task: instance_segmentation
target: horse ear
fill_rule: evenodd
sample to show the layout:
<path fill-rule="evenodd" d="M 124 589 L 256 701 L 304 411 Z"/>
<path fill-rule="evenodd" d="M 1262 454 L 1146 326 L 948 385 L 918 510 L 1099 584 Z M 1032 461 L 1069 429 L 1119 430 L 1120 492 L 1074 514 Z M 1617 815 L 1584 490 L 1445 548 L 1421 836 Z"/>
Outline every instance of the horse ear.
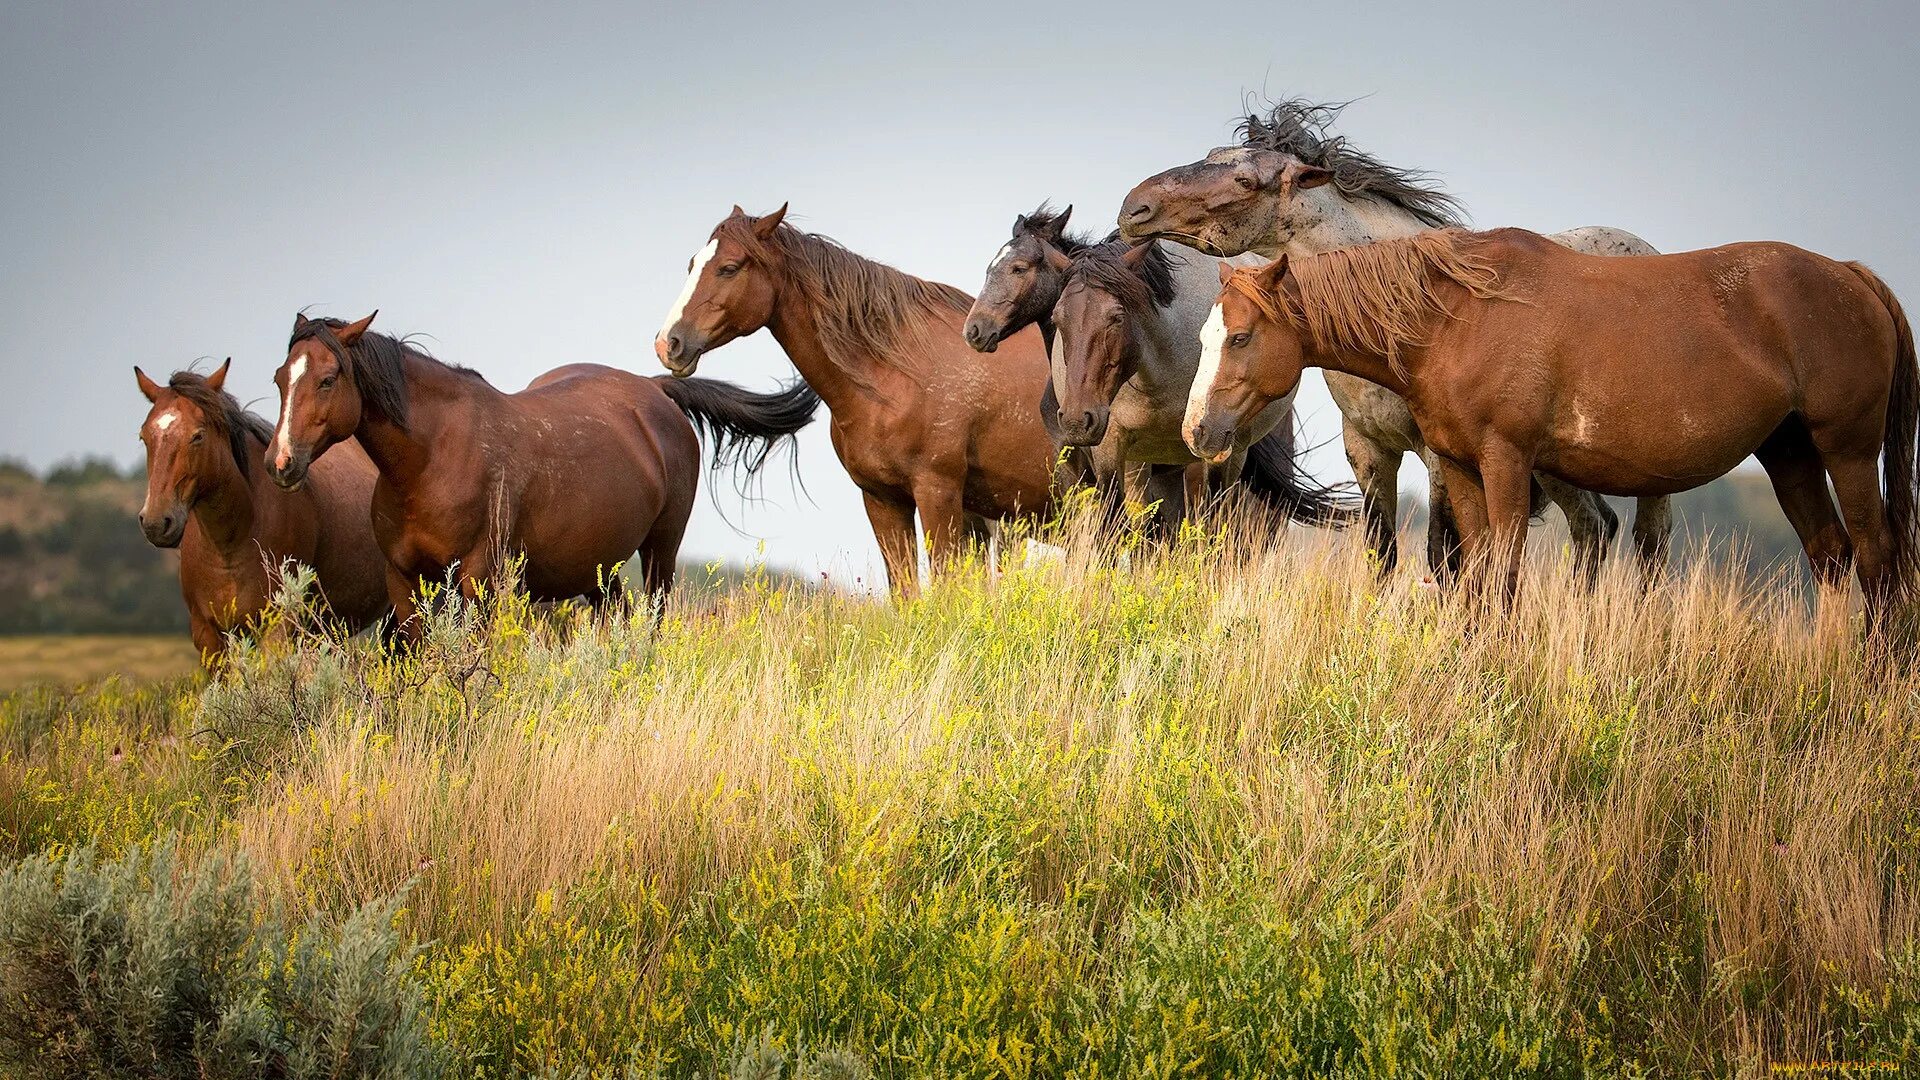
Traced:
<path fill-rule="evenodd" d="M 1256 272 L 1260 285 L 1267 291 L 1277 291 L 1289 268 L 1289 257 L 1283 252 L 1280 256 Z"/>
<path fill-rule="evenodd" d="M 1039 237 L 1042 256 L 1047 265 L 1055 271 L 1065 272 L 1072 266 L 1072 259 L 1044 237 Z"/>
<path fill-rule="evenodd" d="M 788 204 L 784 203 L 776 210 L 754 222 L 753 229 L 755 235 L 762 240 L 769 240 L 783 220 L 788 210 Z"/>
<path fill-rule="evenodd" d="M 205 379 L 205 383 L 209 389 L 218 392 L 222 390 L 231 364 L 231 357 L 228 357 L 219 368 Z"/>
<path fill-rule="evenodd" d="M 1334 179 L 1334 173 L 1326 168 L 1301 162 L 1293 162 L 1288 165 L 1283 175 L 1283 187 L 1290 190 L 1305 190 L 1325 185 Z"/>
<path fill-rule="evenodd" d="M 368 329 L 378 313 L 377 309 L 363 318 L 336 331 L 335 335 L 342 345 L 349 348 L 355 345 Z"/>
<path fill-rule="evenodd" d="M 1073 209 L 1073 205 L 1069 204 L 1055 217 L 1049 232 L 1054 243 L 1059 243 L 1064 239 L 1067 224 Z"/>
<path fill-rule="evenodd" d="M 305 332 L 309 328 L 311 321 L 304 314 L 304 312 L 297 312 L 295 318 L 293 326 L 293 332 L 296 337 Z"/>
<path fill-rule="evenodd" d="M 162 388 L 150 378 L 136 364 L 134 371 L 140 391 L 150 403 L 156 402 Z"/>
<path fill-rule="evenodd" d="M 1150 240 L 1131 247 L 1123 253 L 1121 261 L 1128 269 L 1138 271 L 1151 253 L 1154 247 L 1154 242 Z"/>
<path fill-rule="evenodd" d="M 1236 271 L 1235 266 L 1231 263 L 1222 259 L 1218 264 L 1219 282 L 1224 286 L 1233 276 Z"/>
<path fill-rule="evenodd" d="M 1017 214 L 1012 230 L 1012 236 L 1017 237 L 1025 230 L 1029 227 L 1029 220 L 1026 214 Z"/>
<path fill-rule="evenodd" d="M 742 207 L 737 203 L 733 204 L 730 216 L 735 217 L 743 217 L 747 216 Z"/>

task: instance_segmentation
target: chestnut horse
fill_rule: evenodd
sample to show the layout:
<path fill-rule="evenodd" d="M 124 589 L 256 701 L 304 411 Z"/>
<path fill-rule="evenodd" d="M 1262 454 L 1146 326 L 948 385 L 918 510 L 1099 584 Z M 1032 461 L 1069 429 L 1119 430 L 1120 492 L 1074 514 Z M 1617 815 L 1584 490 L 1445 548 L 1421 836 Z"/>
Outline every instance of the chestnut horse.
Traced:
<path fill-rule="evenodd" d="M 296 317 L 286 360 L 276 373 L 282 411 L 268 459 L 276 483 L 297 488 L 331 446 L 356 437 L 380 472 L 372 494 L 372 527 L 385 558 L 385 586 L 401 626 L 416 634 L 415 597 L 420 585 L 453 571 L 469 596 L 503 569 L 505 558 L 522 556 L 525 587 L 536 600 L 586 596 L 598 607 L 621 596 L 613 569 L 638 551 L 645 589 L 659 599 L 672 584 L 678 549 L 691 512 L 701 466 L 696 424 L 715 438 L 717 458 L 741 457 L 750 473 L 765 462 L 765 450 L 809 423 L 818 399 L 802 386 L 764 396 L 708 380 L 678 384 L 588 363 L 549 370 L 518 394 L 501 393 L 473 371 L 442 363 L 399 339 L 369 331 L 372 314 L 356 322 Z"/>
<path fill-rule="evenodd" d="M 1234 428 L 1268 402 L 1294 389 L 1305 365 L 1345 372 L 1389 388 L 1405 399 L 1446 474 L 1469 559 L 1482 561 L 1509 600 L 1517 581 L 1534 469 L 1592 491 L 1635 497 L 1666 496 L 1706 484 L 1752 454 L 1761 460 L 1818 576 L 1831 584 L 1855 562 L 1872 631 L 1892 600 L 1909 595 L 1916 561 L 1915 455 L 1920 389 L 1913 334 L 1897 300 L 1873 272 L 1780 243 L 1737 244 L 1681 254 L 1620 259 L 1580 255 L 1534 233 L 1509 229 L 1483 233 L 1445 230 L 1242 271 L 1221 263 L 1222 291 L 1204 332 L 1206 356 L 1190 402 L 1186 438 L 1204 458 L 1230 449 Z"/>
<path fill-rule="evenodd" d="M 180 550 L 180 579 L 193 641 L 210 667 L 225 653 L 228 634 L 248 627 L 267 606 L 282 564 L 290 558 L 313 568 L 330 614 L 355 631 L 380 620 L 390 609 L 382 575 L 384 563 L 372 532 L 368 512 L 377 470 L 358 445 L 350 442 L 313 471 L 312 482 L 299 492 L 287 493 L 268 482 L 257 462 L 272 437 L 272 425 L 243 409 L 223 388 L 231 360 L 209 376 L 177 371 L 163 387 L 134 367 L 139 390 L 153 404 L 139 433 L 146 450 L 148 488 L 138 519 L 150 544 Z"/>
<path fill-rule="evenodd" d="M 1284 253 L 1294 258 L 1463 224 L 1460 204 L 1421 172 L 1389 166 L 1327 130 L 1343 107 L 1290 99 L 1274 105 L 1265 115 L 1245 115 L 1238 128 L 1242 145 L 1214 150 L 1200 161 L 1168 169 L 1139 183 L 1128 195 L 1119 216 L 1120 232 L 1129 239 L 1168 238 L 1225 258 L 1249 251 L 1271 258 Z M 1326 386 L 1343 416 L 1343 441 L 1361 491 L 1370 542 L 1384 574 L 1397 559 L 1397 478 L 1404 454 L 1421 455 L 1429 468 L 1428 562 L 1437 579 L 1450 579 L 1458 554 L 1458 535 L 1450 513 L 1443 476 L 1405 404 L 1384 388 L 1331 371 Z M 1552 499 L 1565 513 L 1577 560 L 1588 579 L 1598 569 L 1618 528 L 1618 518 L 1601 498 L 1542 475 L 1540 496 Z M 1665 564 L 1671 511 L 1664 497 L 1639 500 L 1632 533 L 1646 571 Z M 1616 227 L 1588 226 L 1554 234 L 1552 239 L 1575 250 L 1595 254 L 1634 256 L 1657 253 L 1642 239 Z"/>
<path fill-rule="evenodd" d="M 993 352 L 1002 338 L 1028 325 L 1039 325 L 1051 359 L 1051 376 L 1041 409 L 1051 431 L 1069 445 L 1088 447 L 1097 478 L 1123 474 L 1128 498 L 1142 502 L 1160 498 L 1173 519 L 1198 510 L 1201 499 L 1244 478 L 1249 494 L 1288 518 L 1311 524 L 1335 523 L 1352 512 L 1304 476 L 1295 461 L 1291 401 L 1274 403 L 1251 448 L 1218 467 L 1197 462 L 1181 441 L 1180 424 L 1199 353 L 1197 332 L 1218 288 L 1210 263 L 1193 250 L 1160 241 L 1136 246 L 1112 239 L 1098 244 L 1064 230 L 1071 207 L 1056 213 L 1045 206 L 1016 218 L 1011 238 L 994 257 L 964 327 L 967 340 L 977 351 Z M 1139 475 L 1151 468 L 1156 484 L 1169 475 L 1186 474 L 1184 489 L 1144 491 Z"/>
<path fill-rule="evenodd" d="M 915 277 L 856 254 L 831 240 L 784 224 L 786 206 L 757 219 L 735 207 L 690 262 L 688 279 L 655 341 L 656 354 L 670 373 L 692 375 L 704 354 L 764 327 L 770 330 L 805 380 L 829 406 L 834 448 L 862 495 L 895 594 L 910 595 L 916 587 L 915 513 L 924 527 L 931 565 L 943 568 L 969 539 L 982 539 L 986 521 L 1047 512 L 1055 494 L 1058 445 L 1043 426 L 1036 408 L 1049 378 L 1040 335 L 1029 330 L 1009 337 L 993 361 L 968 349 L 960 328 L 972 298 L 955 288 Z"/>

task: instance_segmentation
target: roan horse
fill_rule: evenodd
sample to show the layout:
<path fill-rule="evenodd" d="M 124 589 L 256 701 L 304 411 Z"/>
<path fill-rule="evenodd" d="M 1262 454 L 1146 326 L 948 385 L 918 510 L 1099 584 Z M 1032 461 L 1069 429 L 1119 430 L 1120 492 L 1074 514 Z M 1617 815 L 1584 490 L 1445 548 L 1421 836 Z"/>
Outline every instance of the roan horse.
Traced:
<path fill-rule="evenodd" d="M 644 587 L 657 597 L 671 587 L 676 556 L 693 504 L 701 465 L 696 425 L 714 438 L 716 458 L 742 460 L 750 472 L 764 463 L 767 450 L 808 423 L 818 401 L 803 385 L 765 396 L 708 380 L 677 384 L 593 364 L 569 364 L 541 375 L 519 394 L 501 393 L 472 371 L 442 363 L 399 339 L 369 331 L 372 314 L 354 323 L 296 316 L 286 360 L 276 373 L 282 412 L 268 458 L 275 481 L 288 489 L 300 485 L 329 447 L 356 437 L 380 471 L 372 496 L 372 525 L 385 559 L 385 586 L 401 626 L 416 634 L 415 597 L 420 584 L 454 571 L 469 596 L 504 569 L 506 559 L 522 556 L 525 587 L 536 600 L 586 596 L 598 607 L 622 596 L 613 569 L 638 551 Z"/>
<path fill-rule="evenodd" d="M 310 484 L 299 492 L 285 493 L 269 482 L 257 462 L 272 437 L 272 425 L 243 409 L 223 388 L 231 360 L 209 376 L 177 371 L 163 387 L 135 368 L 139 391 L 153 404 L 139 432 L 146 449 L 148 489 L 138 517 L 148 541 L 159 548 L 180 548 L 180 579 L 193 641 L 209 666 L 225 654 L 228 633 L 247 628 L 267 606 L 283 563 L 290 558 L 313 568 L 326 608 L 344 625 L 357 631 L 381 619 L 390 608 L 382 574 L 383 561 L 367 515 L 377 471 L 364 452 L 351 441 L 314 470 Z"/>
<path fill-rule="evenodd" d="M 944 568 L 969 539 L 982 539 L 986 521 L 1047 512 L 1055 493 L 1058 446 L 1042 425 L 1035 406 L 1046 388 L 1047 369 L 1038 332 L 1016 334 L 993 362 L 973 352 L 961 338 L 961 323 L 972 299 L 956 288 L 920 279 L 851 252 L 832 240 L 783 224 L 786 206 L 757 219 L 735 207 L 690 262 L 688 278 L 654 343 L 658 358 L 675 376 L 691 375 L 705 353 L 767 327 L 807 382 L 829 405 L 834 448 L 863 497 L 895 594 L 911 595 L 916 583 L 914 516 L 918 511 L 934 569 Z"/>
<path fill-rule="evenodd" d="M 976 350 L 991 353 L 1008 334 L 1038 324 L 1049 347 L 1051 377 L 1041 409 L 1055 435 L 1069 445 L 1089 447 L 1096 477 L 1123 475 L 1127 498 L 1143 502 L 1162 495 L 1143 491 L 1141 463 L 1154 470 L 1156 482 L 1176 469 L 1187 475 L 1186 490 L 1175 492 L 1191 514 L 1207 491 L 1218 492 L 1245 477 L 1250 494 L 1294 520 L 1323 525 L 1340 519 L 1345 510 L 1326 492 L 1305 479 L 1295 463 L 1290 399 L 1270 407 L 1252 437 L 1251 452 L 1237 452 L 1223 467 L 1197 463 L 1180 438 L 1180 423 L 1199 355 L 1197 332 L 1218 288 L 1211 261 L 1166 241 L 1134 246 L 1118 240 L 1097 243 L 1065 232 L 1070 207 L 1057 213 L 1045 206 L 1016 218 L 1011 238 L 994 257 L 965 324 L 965 337 Z"/>
<path fill-rule="evenodd" d="M 1667 495 L 1705 484 L 1755 454 L 1765 468 L 1819 578 L 1832 584 L 1855 562 L 1873 632 L 1891 601 L 1909 595 L 1916 561 L 1915 460 L 1920 381 L 1912 332 L 1896 298 L 1872 271 L 1777 243 L 1738 244 L 1675 255 L 1616 260 L 1577 254 L 1536 234 L 1510 229 L 1481 233 L 1446 230 L 1243 271 L 1221 263 L 1222 292 L 1205 330 L 1207 376 L 1195 382 L 1186 437 L 1203 458 L 1228 452 L 1236 425 L 1297 385 L 1305 365 L 1343 372 L 1389 387 L 1406 400 L 1445 472 L 1470 561 L 1487 560 L 1506 599 L 1516 587 L 1533 471 L 1538 470 L 1589 490 L 1639 497 Z"/>
<path fill-rule="evenodd" d="M 1386 165 L 1326 132 L 1341 108 L 1295 100 L 1277 103 L 1266 116 L 1247 115 L 1239 125 L 1240 146 L 1215 150 L 1203 160 L 1164 171 L 1139 183 L 1128 195 L 1118 218 L 1122 234 L 1133 239 L 1162 236 L 1224 258 L 1250 251 L 1269 257 L 1301 256 L 1461 225 L 1460 205 L 1423 174 Z M 1422 454 L 1430 475 L 1428 557 L 1436 579 L 1449 578 L 1458 553 L 1458 536 L 1445 493 L 1443 477 L 1405 403 L 1380 386 L 1327 371 L 1326 384 L 1342 414 L 1345 448 L 1361 490 L 1369 540 L 1384 573 L 1396 563 L 1397 476 L 1404 453 Z M 1604 558 L 1619 524 L 1611 509 L 1598 497 L 1542 475 L 1540 489 L 1565 512 L 1578 561 L 1589 578 Z M 1665 497 L 1641 499 L 1637 506 L 1632 533 L 1645 570 L 1665 564 L 1671 514 Z M 1603 255 L 1649 255 L 1655 249 L 1624 230 L 1594 226 L 1554 234 L 1551 239 L 1574 250 Z"/>

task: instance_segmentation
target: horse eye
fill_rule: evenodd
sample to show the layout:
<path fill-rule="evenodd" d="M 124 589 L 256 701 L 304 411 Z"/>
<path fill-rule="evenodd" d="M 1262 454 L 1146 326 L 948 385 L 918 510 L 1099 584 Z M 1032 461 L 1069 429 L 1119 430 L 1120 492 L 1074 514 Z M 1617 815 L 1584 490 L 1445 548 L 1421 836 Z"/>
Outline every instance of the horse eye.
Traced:
<path fill-rule="evenodd" d="M 1244 190 L 1253 190 L 1256 186 L 1255 181 L 1250 176 L 1240 175 L 1236 177 L 1236 183 Z"/>
<path fill-rule="evenodd" d="M 1028 274 L 1030 268 L 1022 264 L 1015 264 L 1010 269 L 1010 273 L 1017 276 Z"/>
<path fill-rule="evenodd" d="M 338 378 L 337 374 L 331 374 L 321 379 L 319 385 L 320 389 L 331 389 L 336 383 Z"/>
<path fill-rule="evenodd" d="M 202 442 L 204 438 L 204 430 L 200 430 L 195 432 L 191 438 L 191 443 L 198 444 Z"/>
<path fill-rule="evenodd" d="M 1236 348 L 1244 347 L 1250 340 L 1251 335 L 1245 331 L 1232 336 L 1231 341 L 1231 345 Z"/>
<path fill-rule="evenodd" d="M 740 264 L 734 263 L 730 263 L 720 267 L 717 272 L 717 276 L 722 277 L 731 277 L 738 273 L 741 268 Z"/>

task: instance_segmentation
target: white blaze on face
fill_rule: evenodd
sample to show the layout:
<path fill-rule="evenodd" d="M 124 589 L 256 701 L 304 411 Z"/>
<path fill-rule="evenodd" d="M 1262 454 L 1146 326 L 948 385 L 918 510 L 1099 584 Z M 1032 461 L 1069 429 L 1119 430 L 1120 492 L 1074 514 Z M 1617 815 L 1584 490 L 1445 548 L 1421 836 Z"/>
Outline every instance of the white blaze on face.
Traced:
<path fill-rule="evenodd" d="M 1191 443 L 1196 426 L 1206 417 L 1209 398 L 1218 374 L 1227 335 L 1222 306 L 1216 301 L 1200 331 L 1201 352 L 1197 371 L 1191 388 L 1183 423 L 1183 436 Z"/>
<path fill-rule="evenodd" d="M 693 259 L 688 276 L 681 292 L 667 315 L 662 327 L 656 336 L 656 341 L 665 340 L 670 332 L 683 316 L 686 307 L 694 295 L 703 269 L 717 251 L 717 239 L 710 239 Z"/>
<path fill-rule="evenodd" d="M 988 270 L 990 274 L 999 268 L 1011 256 L 1011 242 L 1007 242 L 999 249 L 990 264 Z"/>
<path fill-rule="evenodd" d="M 277 464 L 284 465 L 291 461 L 293 453 L 290 437 L 290 425 L 296 393 L 307 371 L 308 354 L 303 351 L 294 360 L 289 368 L 283 410 L 277 434 Z"/>
<path fill-rule="evenodd" d="M 157 431 L 163 432 L 169 429 L 178 419 L 178 414 L 170 410 L 156 417 L 154 423 Z"/>

